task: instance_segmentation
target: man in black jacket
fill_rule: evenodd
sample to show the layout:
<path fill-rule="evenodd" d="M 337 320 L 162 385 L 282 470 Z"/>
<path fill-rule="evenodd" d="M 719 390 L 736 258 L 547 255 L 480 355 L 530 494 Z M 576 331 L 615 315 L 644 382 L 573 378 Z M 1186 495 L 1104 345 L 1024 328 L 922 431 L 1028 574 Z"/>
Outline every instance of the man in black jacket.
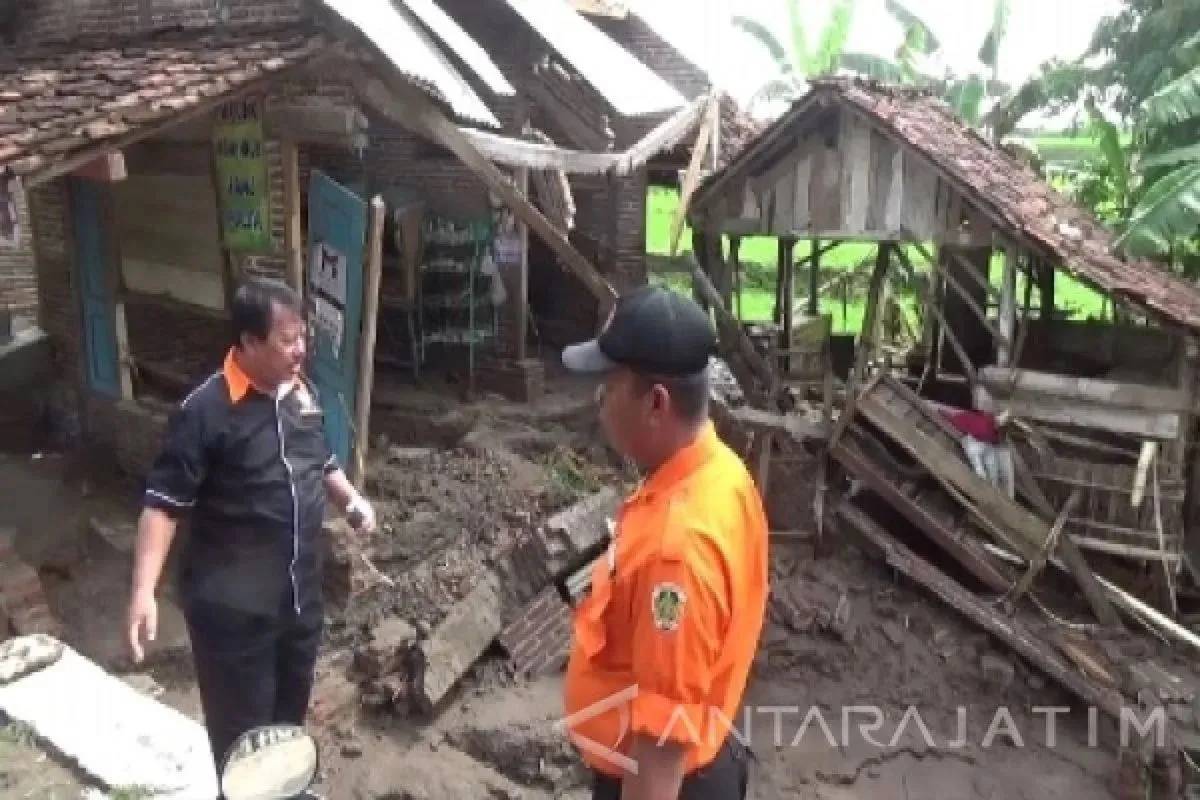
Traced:
<path fill-rule="evenodd" d="M 218 766 L 239 734 L 263 724 L 302 724 L 311 694 L 316 657 L 323 630 L 320 533 L 327 499 L 358 522 L 360 530 L 375 528 L 373 508 L 350 484 L 328 445 L 315 389 L 303 378 L 307 330 L 299 297 L 287 285 L 272 281 L 254 281 L 238 289 L 232 305 L 233 343 L 222 368 L 190 394 L 172 416 L 165 444 L 147 479 L 139 530 L 128 624 L 129 641 L 136 662 L 143 659 L 143 639 L 154 640 L 157 624 L 156 588 L 181 514 L 191 515 L 191 535 L 181 561 L 180 594 L 188 627 L 208 735 Z"/>

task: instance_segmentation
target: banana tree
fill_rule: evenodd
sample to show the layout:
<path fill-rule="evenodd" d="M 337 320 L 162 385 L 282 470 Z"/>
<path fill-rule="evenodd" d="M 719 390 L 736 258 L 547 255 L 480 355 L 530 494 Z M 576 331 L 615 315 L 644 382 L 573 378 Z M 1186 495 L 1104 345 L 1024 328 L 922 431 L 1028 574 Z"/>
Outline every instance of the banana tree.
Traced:
<path fill-rule="evenodd" d="M 803 0 L 786 0 L 789 22 L 789 37 L 786 44 L 769 28 L 757 20 L 743 16 L 733 16 L 733 24 L 760 44 L 770 55 L 777 65 L 777 74 L 756 91 L 750 101 L 751 106 L 763 102 L 792 102 L 806 92 L 808 79 L 836 72 L 841 67 L 846 43 L 848 39 L 855 9 L 855 0 L 836 0 L 829 20 L 816 37 L 815 45 L 811 47 L 802 12 Z"/>
<path fill-rule="evenodd" d="M 1139 161 L 1138 169 L 1143 185 L 1124 231 L 1117 243 L 1133 255 L 1170 257 L 1179 239 L 1195 237 L 1200 227 L 1200 144 L 1195 143 L 1195 132 L 1200 126 L 1200 63 L 1151 95 L 1144 103 L 1135 134 L 1135 141 L 1146 144 L 1146 153 Z M 1188 144 L 1176 144 L 1180 137 L 1171 135 L 1182 129 L 1190 131 Z"/>

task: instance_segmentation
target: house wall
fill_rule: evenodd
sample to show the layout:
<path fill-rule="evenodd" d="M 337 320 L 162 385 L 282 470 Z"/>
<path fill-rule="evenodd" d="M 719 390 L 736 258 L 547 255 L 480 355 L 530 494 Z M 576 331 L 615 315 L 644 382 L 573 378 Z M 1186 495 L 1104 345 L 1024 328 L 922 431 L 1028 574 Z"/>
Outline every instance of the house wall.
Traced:
<path fill-rule="evenodd" d="M 305 18 L 304 0 L 25 0 L 18 11 L 18 40 L 24 43 L 62 41 L 84 36 L 108 37 L 131 36 L 166 27 L 206 28 L 220 23 L 223 10 L 228 12 L 227 25 L 232 26 L 278 25 L 294 23 Z"/>
<path fill-rule="evenodd" d="M 28 203 L 24 193 L 18 191 L 14 196 L 19 223 L 19 238 L 16 247 L 11 249 L 0 247 L 0 312 L 7 310 L 18 316 L 25 317 L 33 314 L 37 304 L 36 289 L 32 253 L 32 235 Z"/>

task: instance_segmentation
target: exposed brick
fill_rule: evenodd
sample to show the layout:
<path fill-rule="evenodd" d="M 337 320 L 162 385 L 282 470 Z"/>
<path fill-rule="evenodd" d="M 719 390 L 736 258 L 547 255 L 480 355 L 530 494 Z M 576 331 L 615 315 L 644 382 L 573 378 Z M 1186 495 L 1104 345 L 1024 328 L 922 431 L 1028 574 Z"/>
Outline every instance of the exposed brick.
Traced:
<path fill-rule="evenodd" d="M 526 606 L 520 617 L 507 627 L 498 638 L 500 645 L 508 654 L 515 670 L 519 674 L 533 676 L 546 673 L 562 666 L 568 654 L 571 640 L 571 614 L 569 606 L 563 601 L 556 588 L 552 586 L 547 588 Z"/>

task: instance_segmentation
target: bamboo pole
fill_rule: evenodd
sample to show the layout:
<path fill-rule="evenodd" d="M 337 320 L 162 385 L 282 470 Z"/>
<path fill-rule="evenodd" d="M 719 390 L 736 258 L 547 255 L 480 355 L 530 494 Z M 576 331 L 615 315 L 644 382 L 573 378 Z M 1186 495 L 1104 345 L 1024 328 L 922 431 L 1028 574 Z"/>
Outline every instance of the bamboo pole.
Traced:
<path fill-rule="evenodd" d="M 367 273 L 364 285 L 364 312 L 359 357 L 359 380 L 356 398 L 355 443 L 351 481 L 361 492 L 365 479 L 365 467 L 369 438 L 369 425 L 380 289 L 382 270 L 382 249 L 385 209 L 384 201 L 377 195 L 371 201 L 367 256 Z"/>

